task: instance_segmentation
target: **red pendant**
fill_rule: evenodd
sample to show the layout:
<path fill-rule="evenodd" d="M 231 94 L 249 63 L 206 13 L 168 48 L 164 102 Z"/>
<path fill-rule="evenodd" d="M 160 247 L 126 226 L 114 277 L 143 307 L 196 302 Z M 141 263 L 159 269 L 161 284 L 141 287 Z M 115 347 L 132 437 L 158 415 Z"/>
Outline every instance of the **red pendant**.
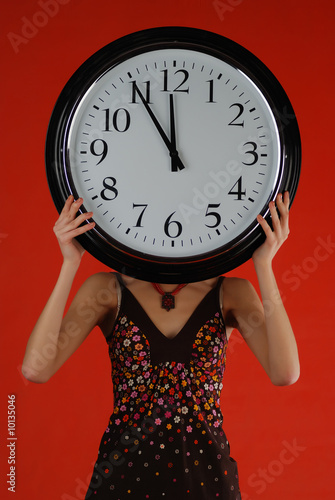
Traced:
<path fill-rule="evenodd" d="M 162 308 L 163 308 L 168 311 L 175 308 L 175 302 L 174 297 L 172 294 L 168 293 L 164 293 L 162 297 Z"/>

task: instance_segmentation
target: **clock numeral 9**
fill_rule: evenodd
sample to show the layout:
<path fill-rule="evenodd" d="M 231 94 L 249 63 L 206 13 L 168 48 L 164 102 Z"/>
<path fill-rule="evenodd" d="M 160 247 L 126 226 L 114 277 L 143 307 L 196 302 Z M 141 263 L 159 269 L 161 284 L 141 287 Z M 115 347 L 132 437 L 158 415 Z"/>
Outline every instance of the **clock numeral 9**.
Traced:
<path fill-rule="evenodd" d="M 165 222 L 164 227 L 164 231 L 167 236 L 171 238 L 176 238 L 180 236 L 182 232 L 182 226 L 180 222 L 175 220 L 171 220 L 172 216 L 176 213 L 174 211 L 167 219 Z M 176 234 L 170 234 L 171 228 L 172 225 L 176 225 L 177 230 Z"/>
<path fill-rule="evenodd" d="M 98 165 L 106 158 L 108 151 L 108 147 L 107 142 L 101 139 L 95 139 L 90 145 L 90 151 L 94 156 L 101 157 L 97 164 Z"/>
<path fill-rule="evenodd" d="M 116 179 L 113 177 L 106 177 L 103 181 L 103 185 L 105 189 L 102 190 L 100 194 L 102 199 L 106 201 L 111 201 L 115 199 L 118 195 L 118 190 L 114 187 L 116 184 Z"/>

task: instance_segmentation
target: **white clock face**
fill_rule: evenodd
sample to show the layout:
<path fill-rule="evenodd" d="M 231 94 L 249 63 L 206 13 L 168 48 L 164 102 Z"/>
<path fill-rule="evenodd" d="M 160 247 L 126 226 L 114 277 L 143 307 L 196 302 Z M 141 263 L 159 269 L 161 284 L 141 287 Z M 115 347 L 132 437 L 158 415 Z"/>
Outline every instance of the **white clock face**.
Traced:
<path fill-rule="evenodd" d="M 232 241 L 253 224 L 258 213 L 262 212 L 280 179 L 281 152 L 276 122 L 267 101 L 251 80 L 240 70 L 211 55 L 193 50 L 169 48 L 142 53 L 114 66 L 103 74 L 88 90 L 68 123 L 65 153 L 69 171 L 69 186 L 74 185 L 79 196 L 83 197 L 85 210 L 93 212 L 97 231 L 102 230 L 130 249 L 155 257 L 179 258 L 197 256 L 214 251 Z"/>

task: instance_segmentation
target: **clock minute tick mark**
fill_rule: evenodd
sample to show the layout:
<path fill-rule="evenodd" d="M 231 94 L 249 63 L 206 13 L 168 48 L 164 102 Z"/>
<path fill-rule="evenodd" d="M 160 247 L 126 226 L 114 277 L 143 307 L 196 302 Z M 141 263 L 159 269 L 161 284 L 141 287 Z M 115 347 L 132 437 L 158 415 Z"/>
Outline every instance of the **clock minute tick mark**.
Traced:
<path fill-rule="evenodd" d="M 129 234 L 130 230 L 130 228 L 129 228 L 124 232 L 127 234 Z"/>
<path fill-rule="evenodd" d="M 98 195 L 96 195 L 91 198 L 93 200 L 94 200 L 98 198 Z"/>
<path fill-rule="evenodd" d="M 220 80 L 222 76 L 222 73 L 220 73 L 217 77 L 218 80 Z"/>
<path fill-rule="evenodd" d="M 257 109 L 254 107 L 250 109 L 249 112 L 251 113 L 255 111 Z"/>
<path fill-rule="evenodd" d="M 217 229 L 216 228 L 216 233 L 219 235 L 221 235 L 220 231 Z"/>
<path fill-rule="evenodd" d="M 101 109 L 98 107 L 99 106 L 93 105 L 93 108 L 97 110 Z"/>

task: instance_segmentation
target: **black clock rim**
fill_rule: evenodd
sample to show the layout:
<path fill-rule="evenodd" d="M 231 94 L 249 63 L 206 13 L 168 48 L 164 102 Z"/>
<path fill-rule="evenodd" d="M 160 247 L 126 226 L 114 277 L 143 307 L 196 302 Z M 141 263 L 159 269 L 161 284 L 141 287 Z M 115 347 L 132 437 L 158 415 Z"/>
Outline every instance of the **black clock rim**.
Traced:
<path fill-rule="evenodd" d="M 233 65 L 249 76 L 262 92 L 269 104 L 276 120 L 282 148 L 281 174 L 261 212 L 271 224 L 267 205 L 278 193 L 289 189 L 291 206 L 296 193 L 300 175 L 301 161 L 301 146 L 300 135 L 296 117 L 289 99 L 281 84 L 267 66 L 248 50 L 230 39 L 214 33 L 196 28 L 182 27 L 161 27 L 144 30 L 127 35 L 112 42 L 99 50 L 85 61 L 72 76 L 63 89 L 54 107 L 47 132 L 45 155 L 47 178 L 52 197 L 58 212 L 62 209 L 65 201 L 70 194 L 78 195 L 61 168 L 67 163 L 65 145 L 67 134 L 67 128 L 80 99 L 96 79 L 108 69 L 137 54 L 158 49 L 175 47 L 193 49 L 213 55 Z M 106 265 L 118 271 L 140 279 L 170 283 L 201 281 L 227 272 L 246 262 L 264 239 L 263 231 L 256 221 L 240 235 L 219 249 L 191 258 L 158 258 L 137 252 L 122 245 L 111 238 L 99 228 L 100 235 L 97 240 L 98 228 L 77 238 L 85 249 Z M 83 205 L 81 212 L 86 211 Z"/>

